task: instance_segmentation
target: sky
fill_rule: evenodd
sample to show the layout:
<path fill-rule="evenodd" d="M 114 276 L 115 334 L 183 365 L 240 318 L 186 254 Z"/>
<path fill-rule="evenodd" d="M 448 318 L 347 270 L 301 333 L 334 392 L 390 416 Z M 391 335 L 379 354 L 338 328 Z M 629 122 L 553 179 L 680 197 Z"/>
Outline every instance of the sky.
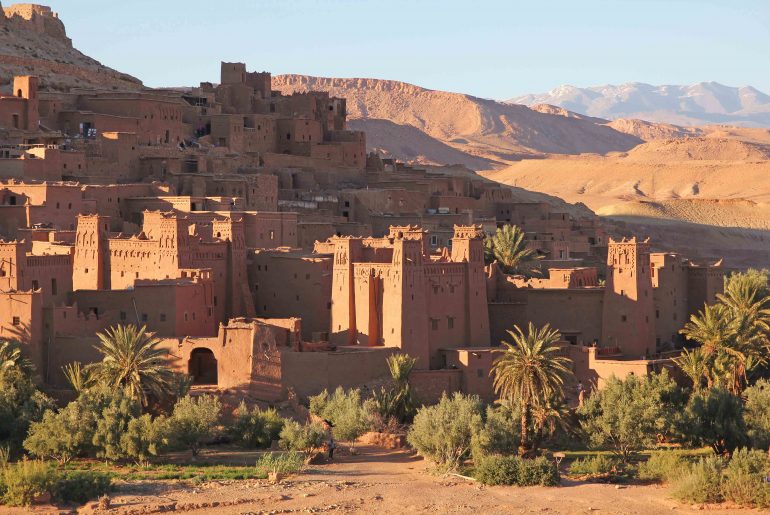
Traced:
<path fill-rule="evenodd" d="M 76 48 L 107 65 L 140 78 L 147 86 L 190 86 L 205 81 L 218 82 L 220 61 L 246 62 L 248 70 L 336 77 L 363 77 L 398 80 L 433 89 L 466 93 L 487 98 L 506 99 L 523 94 L 544 92 L 562 84 L 585 86 L 639 82 L 655 84 L 687 84 L 710 80 L 733 86 L 750 85 L 770 94 L 770 0 L 503 0 L 499 1 L 415 0 L 37 0 L 58 12 Z"/>

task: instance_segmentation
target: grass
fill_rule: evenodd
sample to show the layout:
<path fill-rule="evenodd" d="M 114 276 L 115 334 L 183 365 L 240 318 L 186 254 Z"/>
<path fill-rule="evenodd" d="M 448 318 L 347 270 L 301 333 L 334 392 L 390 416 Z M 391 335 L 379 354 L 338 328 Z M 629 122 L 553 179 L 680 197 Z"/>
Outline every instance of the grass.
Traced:
<path fill-rule="evenodd" d="M 125 481 L 146 480 L 194 480 L 198 481 L 231 480 L 262 479 L 267 478 L 267 473 L 264 469 L 253 466 L 245 466 L 213 464 L 151 464 L 147 466 L 113 464 L 100 462 L 81 460 L 76 460 L 63 467 L 67 470 L 90 471 L 97 471 L 109 474 L 112 478 Z"/>

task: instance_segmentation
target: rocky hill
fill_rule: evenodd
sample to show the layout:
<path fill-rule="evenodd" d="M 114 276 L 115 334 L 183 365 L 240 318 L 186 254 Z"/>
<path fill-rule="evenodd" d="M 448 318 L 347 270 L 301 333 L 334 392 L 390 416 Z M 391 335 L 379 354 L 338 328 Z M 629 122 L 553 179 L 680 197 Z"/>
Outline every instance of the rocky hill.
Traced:
<path fill-rule="evenodd" d="M 605 154 L 609 152 L 629 150 L 641 142 L 636 136 L 620 132 L 606 125 L 606 121 L 582 116 L 568 116 L 543 109 L 535 110 L 519 105 L 510 105 L 469 95 L 431 90 L 403 82 L 373 79 L 348 79 L 315 77 L 299 75 L 283 75 L 273 77 L 273 88 L 284 93 L 322 90 L 347 99 L 348 111 L 351 119 L 369 123 L 373 120 L 388 120 L 391 124 L 387 132 L 379 131 L 378 147 L 383 148 L 398 157 L 409 158 L 409 154 L 428 156 L 429 152 L 416 147 L 414 128 L 436 141 L 429 144 L 435 146 L 440 143 L 466 155 L 468 163 L 481 159 L 499 165 L 525 158 L 540 157 L 546 154 L 573 154 L 588 153 Z M 400 141 L 413 141 L 412 152 L 402 153 Z M 470 165 L 476 169 L 487 166 L 482 163 Z M 418 137 L 427 144 L 427 137 Z M 462 162 L 458 157 L 452 162 Z M 378 134 L 378 126 L 372 133 Z"/>
<path fill-rule="evenodd" d="M 750 86 L 730 87 L 714 82 L 705 82 L 689 85 L 666 85 L 658 86 L 635 82 L 619 85 L 607 85 L 582 88 L 569 85 L 560 86 L 546 93 L 524 95 L 510 99 L 507 103 L 528 105 L 551 104 L 582 114 L 614 120 L 620 118 L 630 118 L 681 125 L 725 124 L 752 127 L 770 127 L 770 97 Z"/>
<path fill-rule="evenodd" d="M 67 37 L 64 24 L 49 7 L 32 4 L 14 4 L 4 8 L 0 7 L 0 88 L 7 89 L 14 75 L 34 74 L 40 77 L 42 89 L 63 91 L 79 87 L 92 87 L 114 89 L 137 89 L 143 87 L 140 80 L 105 66 L 74 48 L 71 40 Z"/>

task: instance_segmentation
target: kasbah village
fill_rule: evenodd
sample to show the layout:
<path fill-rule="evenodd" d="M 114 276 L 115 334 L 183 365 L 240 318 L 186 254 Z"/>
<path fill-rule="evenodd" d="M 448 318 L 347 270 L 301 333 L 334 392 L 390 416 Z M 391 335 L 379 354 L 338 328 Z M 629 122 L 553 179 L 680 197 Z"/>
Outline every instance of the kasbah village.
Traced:
<path fill-rule="evenodd" d="M 644 462 L 666 452 L 680 462 L 682 476 L 717 454 L 734 457 L 754 441 L 721 434 L 699 439 L 678 436 L 693 408 L 687 398 L 719 387 L 741 403 L 753 383 L 747 361 L 765 359 L 768 333 L 767 291 L 750 293 L 742 322 L 757 330 L 748 338 L 762 348 L 754 357 L 746 344 L 724 353 L 728 379 L 707 371 L 693 377 L 685 360 L 697 351 L 705 363 L 720 344 L 696 331 L 745 290 L 730 287 L 730 277 L 755 279 L 714 259 L 701 259 L 658 247 L 653 239 L 540 200 L 522 199 L 515 188 L 489 180 L 462 165 L 410 164 L 368 149 L 366 132 L 349 129 L 347 101 L 320 90 L 285 94 L 273 89 L 271 73 L 248 71 L 261 63 L 222 62 L 218 82 L 177 88 L 98 86 L 51 89 L 36 72 L 5 77 L 0 103 L 0 347 L 4 377 L 0 416 L 2 513 L 155 513 L 159 512 L 228 513 L 344 512 L 349 513 L 664 513 L 716 508 L 721 513 L 767 509 L 770 498 L 743 502 L 722 492 L 718 498 L 690 499 L 670 495 L 669 476 L 643 478 Z M 0 29 L 30 33 L 72 47 L 59 16 L 45 6 L 18 4 L 0 10 Z M 621 416 L 643 435 L 627 436 L 599 417 L 639 402 L 648 403 Z M 39 412 L 31 415 L 5 397 L 21 396 L 24 372 Z M 90 493 L 73 495 L 60 485 L 79 485 Z M 46 487 L 34 483 L 43 469 L 51 474 Z M 766 456 L 767 444 L 741 452 Z M 667 413 L 648 423 L 650 409 Z M 515 479 L 498 479 L 515 468 Z"/>

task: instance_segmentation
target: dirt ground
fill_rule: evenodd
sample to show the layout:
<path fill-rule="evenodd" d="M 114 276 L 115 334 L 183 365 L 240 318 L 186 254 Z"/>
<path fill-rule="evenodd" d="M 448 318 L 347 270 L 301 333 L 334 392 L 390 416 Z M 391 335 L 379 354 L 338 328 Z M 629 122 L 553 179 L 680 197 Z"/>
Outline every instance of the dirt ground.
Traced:
<path fill-rule="evenodd" d="M 375 513 L 379 514 L 434 513 L 515 514 L 521 513 L 610 514 L 637 514 L 692 513 L 712 510 L 721 514 L 736 513 L 760 513 L 755 510 L 743 510 L 722 506 L 686 506 L 669 499 L 665 487 L 654 485 L 621 487 L 564 480 L 560 487 L 487 487 L 456 476 L 436 476 L 429 473 L 430 464 L 408 452 L 361 446 L 357 456 L 343 455 L 333 463 L 311 466 L 301 475 L 284 480 L 278 484 L 258 480 L 236 481 L 215 481 L 197 485 L 182 481 L 152 481 L 120 483 L 112 496 L 111 514 L 139 514 L 177 511 L 194 514 L 309 513 Z M 34 513 L 62 513 L 39 506 Z M 79 513 L 95 513 L 93 506 L 80 508 Z M 30 513 L 19 509 L 8 513 Z"/>

